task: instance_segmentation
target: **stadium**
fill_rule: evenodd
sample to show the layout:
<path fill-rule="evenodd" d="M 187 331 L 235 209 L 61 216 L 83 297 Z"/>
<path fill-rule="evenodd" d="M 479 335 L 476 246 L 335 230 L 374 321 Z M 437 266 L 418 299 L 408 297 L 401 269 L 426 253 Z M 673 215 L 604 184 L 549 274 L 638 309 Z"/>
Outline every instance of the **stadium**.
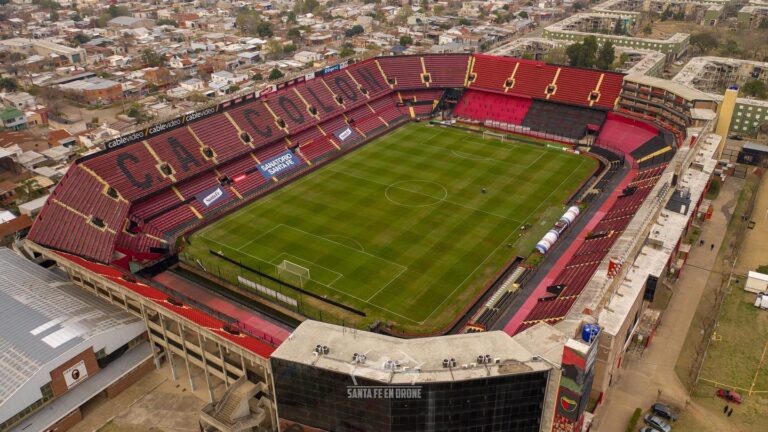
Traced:
<path fill-rule="evenodd" d="M 680 240 L 698 209 L 716 163 L 711 158 L 720 144 L 712 122 L 689 115 L 697 106 L 685 92 L 634 84 L 622 74 L 490 55 L 445 55 L 382 57 L 345 62 L 143 128 L 105 143 L 105 150 L 77 159 L 50 197 L 28 235 L 26 246 L 32 256 L 58 264 L 74 283 L 145 320 L 157 367 L 165 362 L 203 369 L 211 401 L 201 415 L 201 430 L 426 430 L 464 430 L 482 409 L 488 430 L 580 430 L 620 367 L 622 353 L 635 328 L 642 304 L 677 266 Z M 370 386 L 419 385 L 429 401 L 361 400 L 341 395 L 358 379 Z M 649 104 L 641 105 L 622 95 L 644 93 Z M 472 406 L 453 409 L 469 391 Z M 234 406 L 244 407 L 247 417 L 233 417 Z M 475 389 L 496 387 L 493 398 Z M 659 96 L 665 109 L 649 107 Z M 319 381 L 323 391 L 304 392 Z M 235 305 L 222 307 L 220 297 Z M 223 383 L 223 393 L 211 381 Z"/>

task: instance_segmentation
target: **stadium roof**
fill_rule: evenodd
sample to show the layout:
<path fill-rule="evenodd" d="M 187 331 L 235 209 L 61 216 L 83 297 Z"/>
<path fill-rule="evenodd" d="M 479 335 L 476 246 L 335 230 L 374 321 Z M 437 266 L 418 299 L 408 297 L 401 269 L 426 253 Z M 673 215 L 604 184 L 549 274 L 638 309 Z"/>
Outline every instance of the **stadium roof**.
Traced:
<path fill-rule="evenodd" d="M 6 248 L 0 248 L 0 326 L 3 330 L 0 334 L 0 424 L 38 399 L 42 396 L 40 388 L 51 380 L 50 372 L 64 362 L 90 347 L 96 352 L 103 348 L 108 354 L 146 330 L 144 324 L 140 319 L 121 309 L 92 295 L 68 282 L 62 276 L 41 267 Z"/>
<path fill-rule="evenodd" d="M 273 358 L 300 363 L 344 374 L 373 380 L 391 384 L 409 384 L 417 382 L 441 382 L 483 378 L 502 375 L 529 373 L 547 370 L 559 365 L 559 358 L 555 355 L 551 360 L 543 353 L 552 351 L 560 354 L 567 338 L 554 328 L 543 329 L 550 334 L 541 337 L 539 343 L 530 344 L 499 331 L 410 339 L 402 339 L 380 334 L 357 331 L 353 329 L 315 321 L 304 321 L 294 332 L 273 354 Z M 311 348 L 317 345 L 328 346 L 329 354 L 315 355 Z M 366 354 L 365 363 L 357 363 L 352 360 L 355 353 Z M 491 364 L 477 364 L 477 356 L 491 356 Z M 455 358 L 456 366 L 451 368 L 443 367 L 443 359 Z M 397 368 L 388 368 L 383 365 L 389 360 L 400 362 Z M 547 341 L 559 346 L 559 350 L 549 346 Z"/>

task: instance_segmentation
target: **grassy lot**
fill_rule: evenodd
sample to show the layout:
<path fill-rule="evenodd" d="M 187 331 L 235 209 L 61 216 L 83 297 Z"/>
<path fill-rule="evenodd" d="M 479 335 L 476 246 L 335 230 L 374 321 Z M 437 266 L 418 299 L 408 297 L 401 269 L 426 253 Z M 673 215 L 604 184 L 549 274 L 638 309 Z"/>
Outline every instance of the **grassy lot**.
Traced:
<path fill-rule="evenodd" d="M 717 323 L 702 365 L 699 380 L 692 388 L 692 399 L 699 407 L 716 415 L 721 415 L 725 402 L 714 395 L 718 387 L 737 391 L 744 397 L 744 404 L 733 406 L 733 415 L 727 421 L 732 422 L 734 431 L 765 431 L 765 415 L 768 411 L 768 333 L 768 312 L 754 308 L 755 295 L 743 290 L 745 280 L 744 276 L 734 275 L 725 292 Z M 681 380 L 690 385 L 691 372 L 696 366 L 694 351 L 699 344 L 707 324 L 717 312 L 717 297 L 710 295 L 702 297 L 676 368 Z M 726 238 L 720 253 L 721 257 L 729 255 L 732 247 L 741 247 L 741 237 L 737 229 L 740 223 L 739 217 L 733 217 L 727 229 Z M 705 424 L 693 414 L 683 415 L 674 430 L 691 431 L 707 431 L 714 430 L 711 425 Z M 748 177 L 733 214 L 740 215 L 746 210 L 748 198 L 757 186 L 756 178 Z M 719 268 L 728 276 L 729 268 Z"/>
<path fill-rule="evenodd" d="M 264 273 L 277 276 L 276 266 L 287 260 L 310 271 L 308 281 L 282 271 L 279 278 L 297 284 L 303 282 L 304 289 L 363 311 L 367 317 L 360 318 L 305 295 L 300 298 L 302 313 L 315 308 L 355 326 L 380 320 L 402 331 L 426 333 L 444 328 L 513 256 L 527 253 L 564 210 L 563 203 L 596 168 L 596 161 L 586 157 L 530 144 L 484 140 L 479 134 L 422 124 L 409 124 L 320 169 L 196 233 L 185 252 L 233 282 L 239 275 L 269 286 L 268 281 L 208 253 L 210 248 Z M 525 224 L 533 224 L 524 234 L 519 228 Z M 282 291 L 290 297 L 298 297 L 296 292 Z"/>
<path fill-rule="evenodd" d="M 745 431 L 765 431 L 765 416 L 768 411 L 768 369 L 764 355 L 768 343 L 768 312 L 754 307 L 755 295 L 742 290 L 744 279 L 740 278 L 737 283 L 732 284 L 731 291 L 725 298 L 715 334 L 704 361 L 699 383 L 694 389 L 693 399 L 703 407 L 713 411 L 721 410 L 725 403 L 714 396 L 716 389 L 721 388 L 734 389 L 744 397 L 744 404 L 734 406 L 734 413 L 730 420 L 734 423 L 734 430 Z"/>

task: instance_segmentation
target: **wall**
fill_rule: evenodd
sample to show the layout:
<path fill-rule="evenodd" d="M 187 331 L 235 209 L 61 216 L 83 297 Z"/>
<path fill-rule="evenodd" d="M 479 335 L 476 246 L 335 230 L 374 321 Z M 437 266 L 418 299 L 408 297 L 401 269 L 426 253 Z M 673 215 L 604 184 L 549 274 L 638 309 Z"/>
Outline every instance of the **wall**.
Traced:
<path fill-rule="evenodd" d="M 90 346 L 89 348 L 65 362 L 58 367 L 52 370 L 50 374 L 51 378 L 51 385 L 53 390 L 54 396 L 58 397 L 68 390 L 63 373 L 69 368 L 73 366 L 82 360 L 85 364 L 88 375 L 89 378 L 100 371 L 93 349 Z"/>

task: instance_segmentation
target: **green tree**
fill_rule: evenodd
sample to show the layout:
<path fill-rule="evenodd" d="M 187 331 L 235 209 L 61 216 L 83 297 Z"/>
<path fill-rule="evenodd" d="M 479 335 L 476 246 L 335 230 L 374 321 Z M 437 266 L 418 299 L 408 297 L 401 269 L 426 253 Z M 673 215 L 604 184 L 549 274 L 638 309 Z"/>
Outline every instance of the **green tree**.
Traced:
<path fill-rule="evenodd" d="M 265 21 L 260 21 L 256 26 L 256 32 L 259 37 L 264 38 L 273 36 L 272 23 Z"/>
<path fill-rule="evenodd" d="M 252 80 L 255 81 L 262 81 L 263 79 L 263 75 L 260 73 L 256 73 L 252 76 Z"/>
<path fill-rule="evenodd" d="M 18 90 L 19 86 L 16 80 L 12 78 L 0 78 L 0 89 L 10 92 L 14 92 L 14 91 Z"/>
<path fill-rule="evenodd" d="M 617 19 L 616 23 L 613 30 L 613 34 L 620 35 L 624 35 L 626 31 L 624 23 L 622 19 Z"/>
<path fill-rule="evenodd" d="M 580 11 L 586 8 L 586 6 L 582 1 L 578 1 L 574 3 L 573 6 L 574 11 Z"/>
<path fill-rule="evenodd" d="M 525 11 L 522 11 L 518 13 L 518 17 L 522 18 L 523 19 L 527 19 L 529 18 L 529 14 Z"/>
<path fill-rule="evenodd" d="M 299 40 L 301 37 L 301 33 L 299 28 L 295 27 L 292 27 L 294 28 L 290 28 L 287 32 L 287 35 L 290 39 L 295 40 Z"/>
<path fill-rule="evenodd" d="M 57 11 L 56 10 L 52 10 L 49 14 L 49 19 L 51 22 L 55 22 L 59 20 L 59 15 Z"/>
<path fill-rule="evenodd" d="M 141 57 L 144 64 L 150 67 L 155 67 L 164 65 L 165 61 L 163 56 L 159 54 L 152 49 L 148 48 L 142 52 Z"/>
<path fill-rule="evenodd" d="M 364 28 L 360 25 L 354 25 L 354 26 L 350 28 L 345 31 L 345 36 L 347 37 L 351 37 L 364 33 Z"/>
<path fill-rule="evenodd" d="M 691 35 L 690 40 L 690 44 L 699 48 L 703 53 L 718 46 L 719 42 L 718 38 L 711 32 L 705 31 L 697 33 Z"/>
<path fill-rule="evenodd" d="M 259 34 L 259 26 L 262 22 L 259 13 L 256 11 L 244 8 L 237 13 L 235 24 L 242 34 L 251 36 L 255 36 Z"/>
<path fill-rule="evenodd" d="M 314 13 L 320 9 L 320 3 L 316 0 L 296 0 L 293 11 L 298 15 L 303 15 L 311 12 Z"/>
<path fill-rule="evenodd" d="M 178 27 L 178 22 L 172 19 L 168 19 L 164 18 L 165 19 L 159 19 L 156 24 L 160 26 L 165 25 L 173 26 L 174 27 Z"/>
<path fill-rule="evenodd" d="M 270 58 L 276 58 L 280 56 L 283 52 L 283 46 L 278 40 L 274 39 L 269 39 L 266 44 L 267 51 Z"/>
<path fill-rule="evenodd" d="M 350 46 L 346 45 L 341 48 L 339 56 L 343 58 L 349 57 L 355 54 L 355 53 L 354 49 Z"/>
<path fill-rule="evenodd" d="M 615 60 L 615 50 L 612 41 L 606 41 L 600 48 L 596 59 L 596 63 L 595 65 L 597 69 L 610 70 Z"/>
<path fill-rule="evenodd" d="M 283 47 L 283 49 L 284 53 L 292 53 L 296 51 L 297 49 L 296 45 L 292 43 Z"/>
<path fill-rule="evenodd" d="M 240 86 L 233 84 L 228 88 L 227 93 L 234 93 L 240 90 Z"/>
<path fill-rule="evenodd" d="M 438 16 L 442 15 L 445 10 L 445 8 L 443 5 L 437 4 L 432 8 L 432 10 L 434 15 Z"/>
<path fill-rule="evenodd" d="M 551 64 L 565 64 L 569 62 L 569 57 L 566 52 L 566 49 L 562 47 L 555 47 L 547 52 L 547 53 L 544 57 L 544 62 Z"/>
<path fill-rule="evenodd" d="M 741 87 L 741 91 L 744 95 L 749 96 L 755 97 L 760 99 L 764 99 L 768 96 L 768 92 L 766 88 L 766 84 L 762 81 L 758 80 L 752 80 L 747 82 Z"/>
<path fill-rule="evenodd" d="M 281 78 L 285 75 L 279 70 L 280 69 L 274 68 L 270 71 L 269 77 L 268 75 L 269 80 L 276 80 Z"/>
<path fill-rule="evenodd" d="M 652 32 L 652 27 L 651 23 L 647 23 L 643 28 L 642 30 L 643 34 L 647 36 L 651 34 Z"/>
<path fill-rule="evenodd" d="M 459 24 L 463 26 L 467 26 L 471 25 L 471 21 L 469 19 L 465 18 L 461 18 L 459 21 Z"/>
<path fill-rule="evenodd" d="M 16 193 L 19 198 L 18 201 L 22 202 L 26 202 L 35 199 L 43 195 L 44 190 L 35 179 L 27 179 L 22 181 L 21 181 L 16 189 Z"/>
<path fill-rule="evenodd" d="M 566 48 L 566 53 L 569 59 L 569 63 L 571 66 L 591 68 L 595 65 L 598 48 L 597 44 L 597 40 L 595 36 L 587 36 L 582 42 L 573 44 Z"/>
<path fill-rule="evenodd" d="M 74 43 L 78 46 L 91 40 L 89 36 L 84 35 L 86 34 L 78 33 L 73 38 Z"/>
<path fill-rule="evenodd" d="M 408 46 L 412 44 L 413 44 L 413 40 L 411 36 L 407 35 L 402 35 L 399 40 L 399 44 L 402 46 Z"/>

